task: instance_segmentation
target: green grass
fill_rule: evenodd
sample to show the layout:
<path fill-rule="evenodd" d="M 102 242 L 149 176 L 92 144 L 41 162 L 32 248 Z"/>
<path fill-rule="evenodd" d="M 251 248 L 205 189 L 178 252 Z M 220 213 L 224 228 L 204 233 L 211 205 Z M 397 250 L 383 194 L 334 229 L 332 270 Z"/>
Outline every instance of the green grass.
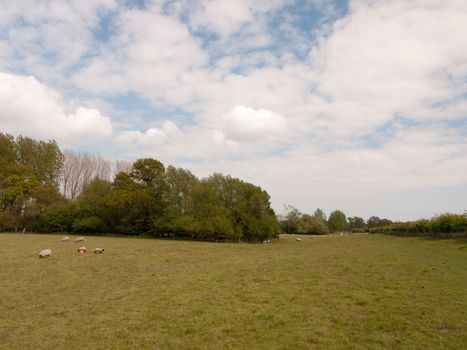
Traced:
<path fill-rule="evenodd" d="M 299 243 L 290 235 L 266 245 L 195 242 L 126 238 L 88 237 L 87 248 L 104 247 L 106 253 L 79 255 L 74 252 L 80 244 L 59 242 L 61 237 L 56 235 L 0 234 L 0 349 L 467 349 L 467 242 L 441 241 L 373 235 L 306 237 Z M 37 252 L 50 247 L 53 252 L 50 258 L 38 259 Z"/>

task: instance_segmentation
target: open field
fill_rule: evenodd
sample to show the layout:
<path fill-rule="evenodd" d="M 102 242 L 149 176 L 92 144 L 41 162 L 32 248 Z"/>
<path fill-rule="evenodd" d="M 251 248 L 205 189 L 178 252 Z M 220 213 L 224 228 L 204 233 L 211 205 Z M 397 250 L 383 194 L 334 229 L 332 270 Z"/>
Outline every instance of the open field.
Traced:
<path fill-rule="evenodd" d="M 78 244 L 72 242 L 62 243 L 58 235 L 0 234 L 0 349 L 376 349 L 467 349 L 467 242 L 427 240 L 376 235 L 363 235 L 304 238 L 298 243 L 292 235 L 273 243 L 261 245 L 193 242 L 131 238 L 88 237 L 87 248 L 105 247 L 105 254 L 75 254 Z M 54 252 L 50 258 L 38 259 L 37 252 L 49 247 Z"/>

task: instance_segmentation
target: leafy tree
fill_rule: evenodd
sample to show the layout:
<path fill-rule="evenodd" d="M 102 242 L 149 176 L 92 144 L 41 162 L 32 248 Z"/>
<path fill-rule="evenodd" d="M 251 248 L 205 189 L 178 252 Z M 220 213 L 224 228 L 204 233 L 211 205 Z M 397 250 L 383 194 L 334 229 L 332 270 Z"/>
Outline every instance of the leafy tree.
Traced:
<path fill-rule="evenodd" d="M 0 133 L 0 181 L 9 175 L 8 169 L 12 165 L 16 163 L 16 154 L 14 137 L 12 135 Z"/>
<path fill-rule="evenodd" d="M 2 190 L 0 192 L 0 207 L 4 212 L 2 222 L 0 224 L 6 228 L 12 228 L 17 232 L 20 228 L 24 228 L 28 220 L 26 208 L 32 203 L 32 196 L 34 192 L 40 185 L 35 176 L 26 176 L 12 175 L 3 182 Z M 5 226 L 9 224 L 14 226 Z"/>
<path fill-rule="evenodd" d="M 111 184 L 109 181 L 98 179 L 97 178 L 84 187 L 83 191 L 77 199 L 76 210 L 76 218 L 73 224 L 73 229 L 78 232 L 88 231 L 95 232 L 106 232 L 113 231 L 114 219 L 111 215 L 111 210 L 109 210 L 106 199 L 111 193 Z"/>
<path fill-rule="evenodd" d="M 367 224 L 368 228 L 372 228 L 376 227 L 381 226 L 381 219 L 379 217 L 375 216 L 371 216 L 367 221 Z"/>
<path fill-rule="evenodd" d="M 166 201 L 168 204 L 170 209 L 177 215 L 188 215 L 193 209 L 193 197 L 192 195 L 194 187 L 200 182 L 190 171 L 180 168 L 176 168 L 172 166 L 168 166 L 166 172 L 166 185 L 167 189 L 166 194 Z"/>
<path fill-rule="evenodd" d="M 286 207 L 285 205 L 286 215 L 285 213 L 284 219 L 281 223 L 282 229 L 284 233 L 290 234 L 294 234 L 299 232 L 300 221 L 301 219 L 302 214 L 298 209 L 291 205 L 287 205 Z"/>
<path fill-rule="evenodd" d="M 354 216 L 356 217 L 350 217 L 346 220 L 348 220 L 348 226 L 349 230 L 363 230 L 366 226 L 364 219 L 360 217 Z"/>
<path fill-rule="evenodd" d="M 68 203 L 66 202 L 62 204 L 54 204 L 48 207 L 44 213 L 40 216 L 34 226 L 35 229 L 40 232 L 73 232 L 73 224 L 77 217 L 76 203 Z"/>
<path fill-rule="evenodd" d="M 133 164 L 132 169 L 130 173 L 130 177 L 137 182 L 142 184 L 147 187 L 157 190 L 162 190 L 164 186 L 165 168 L 163 164 L 160 161 L 148 158 L 146 159 L 139 159 Z"/>
<path fill-rule="evenodd" d="M 315 234 L 313 235 L 325 234 L 328 230 L 326 222 L 321 218 L 320 217 L 312 216 L 308 214 L 303 214 L 300 220 L 299 224 L 298 233 L 305 234 Z"/>
<path fill-rule="evenodd" d="M 58 188 L 62 170 L 64 158 L 56 142 L 52 141 L 47 142 L 39 141 L 26 137 L 19 136 L 16 141 L 16 150 L 18 163 L 29 168 L 29 172 L 35 175 L 40 183 Z"/>
<path fill-rule="evenodd" d="M 313 216 L 322 220 L 325 222 L 326 222 L 327 218 L 325 213 L 324 210 L 323 210 L 319 208 L 318 208 L 314 211 Z"/>
<path fill-rule="evenodd" d="M 328 226 L 331 232 L 341 231 L 345 231 L 347 228 L 347 222 L 345 214 L 341 211 L 340 210 L 336 210 L 332 212 L 331 213 L 328 220 Z"/>

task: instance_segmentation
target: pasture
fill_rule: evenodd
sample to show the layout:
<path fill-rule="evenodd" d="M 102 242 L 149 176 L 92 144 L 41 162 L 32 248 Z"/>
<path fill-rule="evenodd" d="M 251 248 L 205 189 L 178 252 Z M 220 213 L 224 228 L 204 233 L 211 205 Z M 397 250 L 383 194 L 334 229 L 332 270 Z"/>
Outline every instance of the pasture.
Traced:
<path fill-rule="evenodd" d="M 294 236 L 286 236 L 270 244 L 211 243 L 133 238 L 87 237 L 88 254 L 78 255 L 75 250 L 83 243 L 61 242 L 59 235 L 0 234 L 0 349 L 467 349 L 467 242 L 432 240 L 374 235 L 331 236 L 310 238 L 303 235 L 299 243 Z M 52 248 L 51 258 L 39 259 L 37 255 L 44 248 Z M 105 247 L 105 254 L 92 254 L 94 247 Z"/>

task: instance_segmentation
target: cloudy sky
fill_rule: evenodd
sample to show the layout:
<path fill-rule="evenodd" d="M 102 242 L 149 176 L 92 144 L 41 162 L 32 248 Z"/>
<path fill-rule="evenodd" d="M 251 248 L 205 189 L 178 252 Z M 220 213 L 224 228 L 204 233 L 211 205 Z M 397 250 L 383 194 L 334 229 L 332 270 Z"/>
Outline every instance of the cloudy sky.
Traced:
<path fill-rule="evenodd" d="M 267 0 L 127 0 L 0 0 L 0 131 L 43 139 L 55 139 L 63 149 L 100 153 L 109 158 L 133 160 L 139 157 L 153 157 L 165 163 L 190 169 L 198 176 L 221 172 L 258 184 L 271 194 L 273 207 L 280 213 L 284 204 L 292 204 L 306 213 L 320 207 L 328 213 L 334 209 L 366 218 L 373 215 L 395 219 L 416 219 L 447 211 L 462 212 L 467 206 L 467 4 L 465 0 Z"/>

